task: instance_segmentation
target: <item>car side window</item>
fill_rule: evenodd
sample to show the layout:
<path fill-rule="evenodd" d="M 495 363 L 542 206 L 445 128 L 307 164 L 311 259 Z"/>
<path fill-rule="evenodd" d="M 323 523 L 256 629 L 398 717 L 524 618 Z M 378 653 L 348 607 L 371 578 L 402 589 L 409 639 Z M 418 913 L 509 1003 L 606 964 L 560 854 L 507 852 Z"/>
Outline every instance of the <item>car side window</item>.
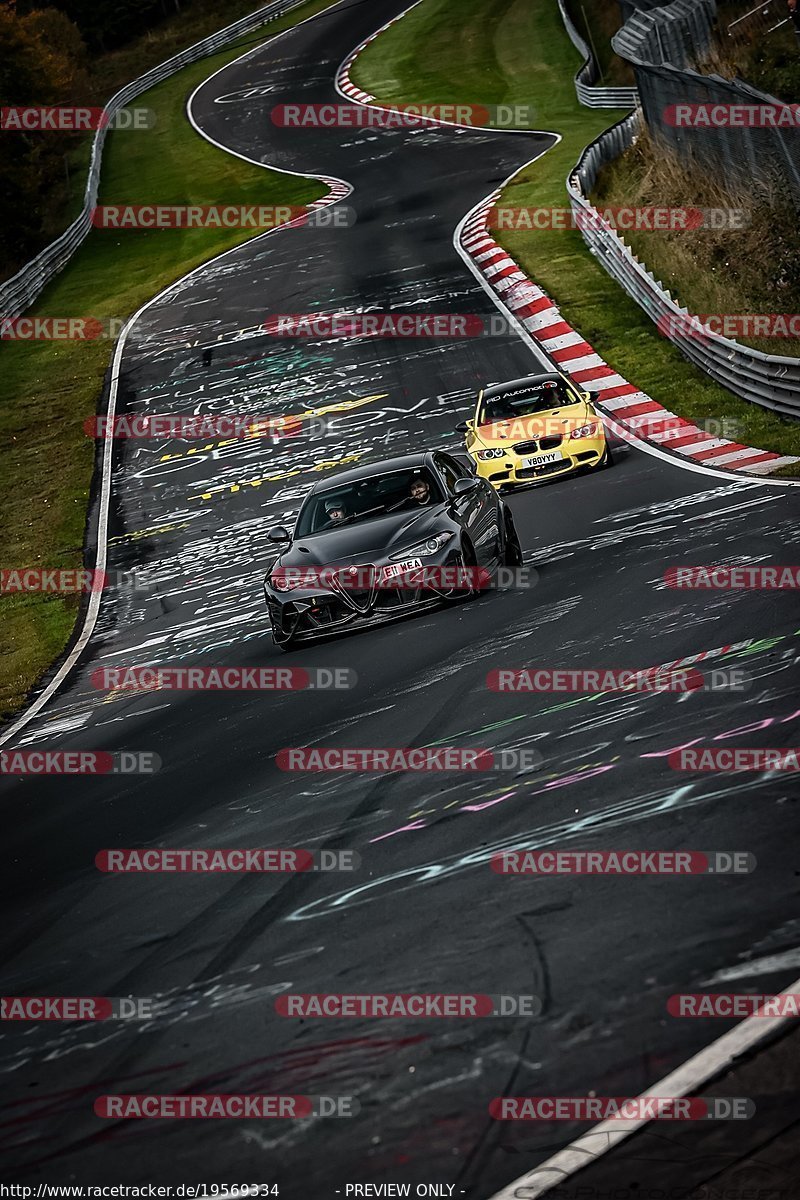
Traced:
<path fill-rule="evenodd" d="M 444 477 L 448 492 L 452 494 L 456 480 L 463 475 L 457 463 L 447 455 L 443 454 L 439 454 L 434 458 L 438 469 Z"/>
<path fill-rule="evenodd" d="M 469 464 L 463 462 L 449 455 L 443 455 L 447 460 L 455 471 L 458 478 L 472 478 L 473 474 Z"/>

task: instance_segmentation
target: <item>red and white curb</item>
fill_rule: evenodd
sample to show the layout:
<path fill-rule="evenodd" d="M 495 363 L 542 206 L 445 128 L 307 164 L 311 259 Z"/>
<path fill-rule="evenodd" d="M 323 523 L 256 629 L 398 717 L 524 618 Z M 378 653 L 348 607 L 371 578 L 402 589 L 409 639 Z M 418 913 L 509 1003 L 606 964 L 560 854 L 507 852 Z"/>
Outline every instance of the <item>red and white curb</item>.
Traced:
<path fill-rule="evenodd" d="M 625 438 L 626 433 L 667 453 L 703 466 L 750 476 L 765 476 L 785 465 L 800 462 L 798 457 L 780 455 L 711 435 L 685 419 L 676 415 L 616 373 L 564 319 L 554 303 L 539 286 L 533 283 L 503 247 L 494 240 L 488 230 L 488 214 L 503 190 L 503 184 L 470 213 L 461 230 L 461 245 L 489 288 L 503 305 L 517 318 L 536 344 L 556 366 L 592 395 L 608 429 Z M 336 76 L 336 86 L 340 94 L 361 104 L 390 109 L 391 105 L 380 105 L 374 96 L 355 85 L 349 75 L 353 64 L 366 47 L 409 12 L 408 8 L 362 41 L 341 64 Z M 452 124 L 430 118 L 432 124 Z"/>
<path fill-rule="evenodd" d="M 357 87 L 350 78 L 350 70 L 354 62 L 366 47 L 375 40 L 382 33 L 403 18 L 411 9 L 407 9 L 376 30 L 353 50 L 341 64 L 335 76 L 335 85 L 341 94 L 362 104 L 372 104 L 377 98 Z M 417 7 L 413 3 L 411 7 Z"/>
<path fill-rule="evenodd" d="M 755 475 L 767 475 L 779 467 L 800 461 L 796 456 L 783 456 L 710 435 L 667 409 L 615 372 L 579 333 L 568 324 L 551 298 L 525 274 L 505 249 L 495 241 L 488 229 L 489 214 L 503 190 L 499 187 L 469 214 L 461 233 L 461 245 L 489 287 L 557 367 L 585 390 L 590 392 L 608 427 L 624 436 L 627 432 L 662 449 L 706 466 Z"/>
<path fill-rule="evenodd" d="M 325 176 L 315 176 L 327 185 L 329 191 L 327 195 L 311 202 L 307 207 L 311 209 L 318 209 L 327 207 L 351 195 L 353 190 L 352 186 L 337 178 Z"/>

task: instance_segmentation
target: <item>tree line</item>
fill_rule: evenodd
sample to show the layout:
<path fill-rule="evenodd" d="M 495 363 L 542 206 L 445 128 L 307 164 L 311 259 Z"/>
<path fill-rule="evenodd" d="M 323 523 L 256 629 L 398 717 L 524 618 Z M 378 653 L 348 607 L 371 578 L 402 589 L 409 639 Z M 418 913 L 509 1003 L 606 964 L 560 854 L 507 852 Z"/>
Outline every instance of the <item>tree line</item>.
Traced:
<path fill-rule="evenodd" d="M 36 7 L 27 0 L 0 0 L 0 108 L 22 106 L 102 105 L 108 96 L 97 97 L 92 86 L 92 65 L 98 56 L 116 49 L 178 10 L 180 0 L 57 0 L 46 7 Z M 0 128 L 0 276 L 7 278 L 64 228 L 79 208 L 69 197 L 85 183 L 86 165 L 75 165 L 76 133 L 9 130 Z"/>

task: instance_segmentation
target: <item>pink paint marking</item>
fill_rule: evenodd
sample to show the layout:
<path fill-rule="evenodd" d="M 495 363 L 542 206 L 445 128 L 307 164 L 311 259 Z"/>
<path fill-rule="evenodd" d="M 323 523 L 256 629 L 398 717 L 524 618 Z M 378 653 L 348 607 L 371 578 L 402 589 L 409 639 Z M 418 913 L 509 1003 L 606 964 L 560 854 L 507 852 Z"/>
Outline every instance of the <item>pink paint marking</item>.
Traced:
<path fill-rule="evenodd" d="M 400 833 L 410 831 L 421 829 L 427 826 L 425 821 L 416 821 L 409 824 L 369 840 L 371 843 L 380 841 Z"/>
<path fill-rule="evenodd" d="M 551 781 L 541 788 L 527 795 L 529 797 L 543 794 L 550 790 L 588 779 L 614 769 L 614 764 L 609 764 Z M 482 803 L 462 806 L 458 811 L 479 811 L 493 806 L 517 794 L 517 791 L 511 791 L 491 800 Z"/>
<path fill-rule="evenodd" d="M 471 811 L 476 812 L 493 806 L 515 795 L 517 792 L 511 791 L 500 796 L 494 799 L 480 804 L 468 805 L 463 806 L 459 811 Z"/>

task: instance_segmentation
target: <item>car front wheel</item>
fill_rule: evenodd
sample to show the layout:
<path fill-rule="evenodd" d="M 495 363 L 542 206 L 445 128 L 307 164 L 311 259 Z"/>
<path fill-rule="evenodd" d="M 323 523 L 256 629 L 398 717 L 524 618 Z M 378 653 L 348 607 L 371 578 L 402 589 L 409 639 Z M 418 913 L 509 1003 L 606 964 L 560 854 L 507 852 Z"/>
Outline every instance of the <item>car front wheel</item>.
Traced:
<path fill-rule="evenodd" d="M 518 535 L 514 524 L 513 517 L 508 509 L 506 509 L 505 518 L 505 539 L 503 557 L 503 565 L 509 567 L 519 567 L 523 565 L 523 554 Z"/>
<path fill-rule="evenodd" d="M 477 560 L 470 543 L 463 541 L 455 565 L 459 570 L 463 570 L 466 577 L 465 586 L 452 588 L 445 598 L 449 601 L 454 602 L 466 600 L 478 594 L 478 589 L 470 578 L 477 569 Z"/>

